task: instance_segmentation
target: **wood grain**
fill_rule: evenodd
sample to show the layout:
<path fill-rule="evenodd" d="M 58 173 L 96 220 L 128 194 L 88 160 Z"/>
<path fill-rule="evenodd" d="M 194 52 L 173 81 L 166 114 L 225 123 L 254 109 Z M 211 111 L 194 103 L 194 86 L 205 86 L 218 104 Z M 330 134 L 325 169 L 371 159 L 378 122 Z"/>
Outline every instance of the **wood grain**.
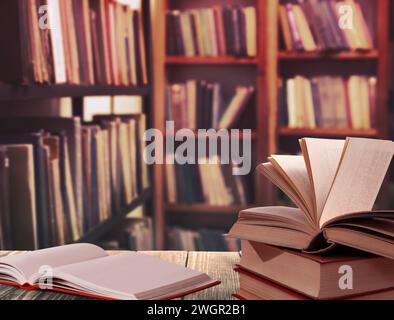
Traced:
<path fill-rule="evenodd" d="M 220 285 L 185 297 L 185 300 L 233 300 L 232 295 L 239 290 L 239 283 L 238 274 L 233 270 L 235 266 L 240 261 L 240 257 L 239 253 L 224 253 L 202 252 L 189 252 L 188 258 L 187 267 L 196 270 L 206 273 L 214 279 L 222 282 Z"/>

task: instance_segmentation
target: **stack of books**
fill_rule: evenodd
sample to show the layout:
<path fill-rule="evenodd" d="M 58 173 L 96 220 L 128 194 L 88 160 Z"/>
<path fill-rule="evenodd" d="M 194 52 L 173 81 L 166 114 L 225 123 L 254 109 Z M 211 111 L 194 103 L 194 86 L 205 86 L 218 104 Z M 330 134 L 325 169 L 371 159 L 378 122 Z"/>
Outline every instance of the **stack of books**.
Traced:
<path fill-rule="evenodd" d="M 203 229 L 195 231 L 175 227 L 170 229 L 168 233 L 169 239 L 169 247 L 174 250 L 184 251 L 221 252 L 239 252 L 241 243 L 238 240 L 226 237 L 223 230 Z"/>
<path fill-rule="evenodd" d="M 257 19 L 255 7 L 226 6 L 226 7 L 216 6 L 212 8 L 196 9 L 184 11 L 174 10 L 167 13 L 166 23 L 167 33 L 167 54 L 175 56 L 185 56 L 189 57 L 198 56 L 224 56 L 247 57 L 255 57 L 257 54 Z"/>
<path fill-rule="evenodd" d="M 280 82 L 280 125 L 294 129 L 299 128 L 313 129 L 318 128 L 349 128 L 359 130 L 368 130 L 376 127 L 377 82 L 376 77 L 372 77 L 357 75 L 353 75 L 347 78 L 328 76 L 320 76 L 311 78 L 307 78 L 300 75 L 293 77 Z"/>
<path fill-rule="evenodd" d="M 255 90 L 253 86 L 237 86 L 233 96 L 228 103 L 225 102 L 222 93 L 223 90 L 221 84 L 204 81 L 190 80 L 185 83 L 181 83 L 171 84 L 167 86 L 167 120 L 175 122 L 175 129 L 178 130 L 185 128 L 196 129 L 230 129 L 236 125 L 239 118 L 251 103 Z"/>
<path fill-rule="evenodd" d="M 6 83 L 29 84 L 34 83 L 77 84 L 92 85 L 97 84 L 123 86 L 135 86 L 146 85 L 148 81 L 147 61 L 143 18 L 141 9 L 136 10 L 118 0 L 70 0 L 49 0 L 47 1 L 2 1 L 0 5 L 0 42 L 8 44 L 7 50 L 1 50 L 0 55 L 1 81 Z"/>
<path fill-rule="evenodd" d="M 299 0 L 295 2 L 285 2 L 279 5 L 279 16 L 282 36 L 285 48 L 289 51 L 311 51 L 342 50 L 370 50 L 374 48 L 374 41 L 371 30 L 374 30 L 373 25 L 374 21 L 370 21 L 366 19 L 359 1 L 353 0 L 346 0 L 342 1 L 330 0 L 325 1 L 315 0 Z M 367 5 L 367 11 L 373 10 L 373 1 L 362 2 Z M 345 25 L 350 23 L 353 25 Z"/>
<path fill-rule="evenodd" d="M 121 117 L 96 117 L 94 123 L 82 125 L 80 118 L 0 118 L 0 162 L 1 168 L 0 183 L 2 200 L 0 210 L 0 221 L 2 249 L 38 249 L 77 241 L 87 232 L 103 221 L 118 213 L 121 208 L 129 204 L 150 186 L 147 167 L 143 159 L 144 144 L 143 140 L 146 118 L 143 114 Z"/>
<path fill-rule="evenodd" d="M 394 154 L 394 143 L 390 141 L 375 140 L 359 138 L 349 138 L 345 141 L 304 138 L 300 140 L 302 156 L 272 156 L 257 169 L 289 196 L 298 208 L 282 207 L 271 207 L 250 209 L 241 212 L 238 220 L 230 232 L 231 236 L 242 240 L 242 258 L 237 270 L 240 274 L 241 286 L 237 296 L 244 299 L 394 299 L 394 275 L 391 270 L 394 266 L 394 211 L 371 211 Z"/>
<path fill-rule="evenodd" d="M 246 206 L 250 201 L 247 190 L 247 183 L 244 177 L 233 175 L 233 169 L 231 165 L 221 165 L 220 158 L 208 159 L 200 160 L 198 165 L 189 165 L 166 164 L 166 185 L 168 203 L 173 204 L 177 203 L 186 204 L 206 204 L 214 206 L 228 206 L 235 205 Z"/>

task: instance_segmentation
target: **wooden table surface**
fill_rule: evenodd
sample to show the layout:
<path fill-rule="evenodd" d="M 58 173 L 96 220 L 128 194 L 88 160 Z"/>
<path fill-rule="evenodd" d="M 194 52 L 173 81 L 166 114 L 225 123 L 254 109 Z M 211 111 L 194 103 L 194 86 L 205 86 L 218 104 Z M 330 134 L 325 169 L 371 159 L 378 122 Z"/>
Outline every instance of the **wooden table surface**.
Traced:
<path fill-rule="evenodd" d="M 156 256 L 164 260 L 196 270 L 206 273 L 214 279 L 222 282 L 221 285 L 187 296 L 182 300 L 231 300 L 233 295 L 239 288 L 239 281 L 238 276 L 233 270 L 235 265 L 239 263 L 240 257 L 239 253 L 192 252 L 186 252 L 159 251 L 155 252 L 142 252 L 149 255 Z M 13 287 L 0 285 L 0 300 L 86 300 L 86 298 L 70 295 L 39 291 L 26 291 Z M 0 257 L 24 253 L 22 252 L 0 252 Z M 123 252 L 110 252 L 110 254 L 118 254 Z"/>

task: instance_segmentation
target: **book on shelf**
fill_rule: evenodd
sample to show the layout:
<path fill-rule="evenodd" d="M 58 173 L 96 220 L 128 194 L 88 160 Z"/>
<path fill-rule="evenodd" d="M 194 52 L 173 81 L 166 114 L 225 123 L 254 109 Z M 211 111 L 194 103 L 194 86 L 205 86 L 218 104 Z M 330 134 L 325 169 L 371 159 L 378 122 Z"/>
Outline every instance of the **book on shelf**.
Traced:
<path fill-rule="evenodd" d="M 279 6 L 279 15 L 280 27 L 284 48 L 288 51 L 317 51 L 360 50 L 373 50 L 375 42 L 373 33 L 376 28 L 372 25 L 376 22 L 370 14 L 370 11 L 375 12 L 374 9 L 375 4 L 371 1 L 344 0 L 344 1 L 329 0 L 325 1 L 313 0 L 300 0 L 296 1 L 282 1 Z M 352 26 L 340 24 L 352 23 Z"/>
<path fill-rule="evenodd" d="M 268 162 L 259 166 L 257 170 L 282 190 L 299 208 L 283 207 L 271 207 L 250 209 L 241 212 L 238 220 L 229 234 L 236 238 L 280 246 L 310 252 L 326 252 L 338 245 L 343 245 L 389 258 L 394 259 L 393 240 L 393 211 L 372 211 L 376 199 L 394 154 L 394 143 L 390 141 L 356 138 L 349 138 L 345 140 L 330 140 L 305 138 L 300 140 L 302 156 L 286 156 L 274 155 L 270 157 Z"/>
<path fill-rule="evenodd" d="M 106 250 L 120 250 L 143 251 L 150 251 L 154 249 L 154 241 L 153 223 L 151 217 L 142 217 L 144 216 L 134 217 L 132 214 L 130 218 L 129 215 L 124 221 L 121 226 L 116 227 L 100 240 L 99 245 Z"/>
<path fill-rule="evenodd" d="M 281 126 L 293 129 L 301 128 L 304 129 L 314 129 L 318 128 L 333 129 L 338 129 L 349 128 L 357 130 L 367 130 L 376 128 L 377 88 L 377 78 L 358 75 L 354 75 L 344 78 L 337 76 L 318 76 L 310 78 L 298 75 L 292 78 L 286 79 L 280 81 L 279 89 L 279 119 Z"/>
<path fill-rule="evenodd" d="M 268 279 L 260 277 L 241 269 L 235 269 L 239 273 L 240 285 L 241 289 L 236 293 L 235 292 L 234 297 L 240 300 L 254 300 L 252 301 L 266 300 L 275 301 L 273 300 L 285 301 L 295 300 L 294 301 L 316 300 L 320 299 L 312 299 L 308 296 L 304 295 L 273 282 Z M 383 290 L 360 295 L 352 296 L 342 298 L 328 299 L 331 300 L 348 300 L 371 301 L 375 300 L 379 301 L 384 300 L 390 300 L 394 299 L 394 289 Z"/>
<path fill-rule="evenodd" d="M 170 204 L 178 203 L 191 204 L 203 203 L 214 206 L 226 206 L 237 205 L 246 206 L 250 201 L 247 190 L 247 183 L 244 177 L 232 175 L 232 165 L 221 165 L 219 158 L 200 160 L 198 165 L 186 164 L 188 165 L 166 164 L 166 183 L 167 199 Z"/>
<path fill-rule="evenodd" d="M 168 85 L 166 90 L 167 118 L 170 121 L 174 121 L 176 131 L 186 128 L 195 129 L 208 129 L 212 128 L 219 129 L 230 129 L 234 127 L 242 114 L 246 111 L 254 95 L 255 88 L 251 86 L 237 86 L 234 94 L 227 104 L 223 96 L 223 89 L 220 84 L 206 81 L 200 81 L 191 79 L 184 83 L 177 83 Z"/>
<path fill-rule="evenodd" d="M 244 7 L 236 5 L 224 7 L 216 6 L 210 8 L 194 9 L 181 11 L 177 10 L 168 11 L 166 15 L 166 22 L 167 54 L 170 56 L 184 56 L 188 57 L 203 56 L 223 56 L 246 57 L 255 57 L 257 54 L 257 19 L 256 8 L 252 6 Z"/>
<path fill-rule="evenodd" d="M 251 275 L 250 284 L 254 283 L 256 286 L 263 285 L 265 280 L 285 289 L 292 291 L 294 295 L 304 296 L 305 298 L 322 300 L 333 299 L 345 299 L 358 296 L 372 295 L 377 292 L 390 290 L 392 296 L 394 289 L 394 276 L 392 271 L 394 260 L 368 254 L 355 250 L 338 250 L 326 255 L 315 255 L 302 253 L 298 251 L 276 247 L 260 243 L 248 241 L 242 241 L 242 255 L 239 267 L 242 274 Z M 338 284 L 341 276 L 337 271 L 345 265 L 353 269 L 353 290 L 342 290 Z M 241 279 L 241 290 L 254 291 L 248 286 L 244 286 Z"/>
<path fill-rule="evenodd" d="M 208 275 L 180 266 L 166 262 L 158 258 L 134 252 L 129 252 L 110 256 L 101 248 L 91 244 L 76 244 L 35 251 L 23 254 L 0 258 L 0 282 L 7 285 L 16 286 L 22 289 L 40 289 L 73 294 L 108 300 L 165 300 L 177 298 L 217 285 L 217 281 L 212 280 Z M 43 270 L 42 266 L 51 266 L 50 269 Z"/>
<path fill-rule="evenodd" d="M 93 124 L 82 125 L 79 118 L 46 118 L 42 117 L 28 118 L 23 117 L 9 118 L 1 118 L 0 140 L 3 170 L 1 178 L 2 194 L 6 199 L 0 211 L 2 222 L 7 221 L 12 223 L 2 223 L 1 228 L 11 228 L 11 230 L 24 230 L 24 232 L 12 232 L 12 237 L 2 249 L 35 249 L 74 242 L 98 224 L 108 219 L 139 196 L 149 187 L 149 176 L 142 158 L 144 146 L 141 133 L 145 126 L 145 116 L 141 114 L 135 116 L 119 117 L 108 120 L 108 125 L 114 128 L 111 132 L 106 127 Z M 27 201 L 20 201 L 21 191 Z M 21 217 L 11 219 L 8 217 Z"/>
<path fill-rule="evenodd" d="M 207 229 L 189 230 L 177 227 L 174 227 L 169 230 L 168 235 L 169 239 L 169 247 L 174 250 L 185 251 L 201 251 L 224 252 L 228 251 L 235 252 L 240 251 L 240 243 L 238 240 L 226 237 L 224 231 Z"/>
<path fill-rule="evenodd" d="M 146 50 L 146 44 L 142 9 L 135 9 L 117 0 L 71 0 L 42 0 L 27 1 L 20 0 L 16 1 L 2 1 L 0 8 L 1 15 L 0 42 L 9 44 L 8 50 L 2 50 L 0 54 L 0 63 L 2 71 L 0 78 L 2 82 L 15 84 L 29 84 L 36 83 L 90 85 L 142 86 L 148 84 L 148 76 Z M 10 28 L 15 31 L 10 33 Z"/>

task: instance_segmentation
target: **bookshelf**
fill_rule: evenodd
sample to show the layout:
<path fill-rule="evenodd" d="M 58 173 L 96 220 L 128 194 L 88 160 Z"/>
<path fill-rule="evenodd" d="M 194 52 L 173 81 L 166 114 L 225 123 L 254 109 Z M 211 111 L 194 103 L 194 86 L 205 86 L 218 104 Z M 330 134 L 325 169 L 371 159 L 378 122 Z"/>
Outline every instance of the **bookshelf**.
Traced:
<path fill-rule="evenodd" d="M 22 103 L 23 107 L 33 108 L 43 101 L 65 97 L 72 98 L 72 116 L 79 117 L 83 117 L 83 98 L 89 96 L 138 96 L 142 97 L 143 105 L 143 112 L 147 115 L 148 127 L 152 127 L 152 88 L 150 83 L 152 78 L 151 71 L 151 44 L 150 1 L 141 1 L 141 10 L 144 23 L 142 27 L 144 30 L 144 39 L 146 50 L 147 63 L 149 83 L 146 85 L 132 85 L 134 86 L 94 84 L 93 85 L 59 84 L 38 84 L 34 83 L 28 84 L 16 84 L 0 83 L 0 101 L 3 109 L 8 102 Z M 120 225 L 131 212 L 140 207 L 146 207 L 148 212 L 153 214 L 155 205 L 154 200 L 154 189 L 151 187 L 142 192 L 129 203 L 123 206 L 116 212 L 112 212 L 110 218 L 101 222 L 83 235 L 77 242 L 86 242 L 95 243 L 112 230 Z M 44 114 L 39 114 L 39 116 L 47 116 Z M 94 0 L 97 4 L 99 0 Z"/>
<path fill-rule="evenodd" d="M 166 11 L 171 10 L 197 9 L 211 7 L 215 5 L 225 6 L 229 4 L 238 4 L 242 6 L 255 6 L 258 22 L 258 47 L 260 52 L 264 52 L 264 32 L 261 32 L 262 23 L 265 12 L 265 2 L 245 0 L 236 2 L 232 1 L 203 1 L 193 2 L 182 0 L 167 0 L 165 1 L 153 1 L 155 4 L 152 13 L 152 21 L 154 28 L 158 32 L 153 51 L 154 71 L 154 97 L 156 106 L 163 106 L 166 84 L 175 82 L 195 79 L 220 82 L 227 88 L 235 87 L 236 83 L 252 85 L 256 88 L 256 92 L 252 107 L 244 113 L 246 119 L 241 119 L 240 128 L 252 129 L 253 156 L 265 154 L 264 140 L 260 138 L 265 135 L 264 131 L 265 121 L 259 121 L 264 117 L 262 108 L 264 97 L 263 89 L 264 79 L 264 56 L 261 54 L 254 57 L 213 56 L 195 56 L 191 57 L 166 55 Z M 158 165 L 155 169 L 156 188 L 162 188 L 156 195 L 155 203 L 161 204 L 159 213 L 163 227 L 157 237 L 161 237 L 161 244 L 166 247 L 165 231 L 167 227 L 176 226 L 185 227 L 195 230 L 199 228 L 217 228 L 226 231 L 236 219 L 238 212 L 244 207 L 236 206 L 213 206 L 205 204 L 166 204 L 164 167 Z M 166 115 L 164 108 L 157 108 L 155 119 L 155 127 L 164 131 Z M 260 194 L 255 186 L 256 182 L 253 171 L 248 177 L 253 195 L 259 202 L 263 202 Z M 233 79 L 235 73 L 241 79 Z M 253 161 L 252 168 L 258 162 Z M 259 160 L 264 157 L 258 156 Z"/>
<path fill-rule="evenodd" d="M 279 78 L 290 74 L 303 73 L 304 69 L 312 75 L 323 74 L 338 75 L 361 74 L 372 75 L 376 76 L 377 84 L 376 126 L 372 129 L 364 130 L 346 129 L 293 129 L 281 127 L 278 117 L 279 108 L 277 96 L 279 90 L 267 90 L 267 97 L 264 108 L 268 110 L 271 124 L 271 129 L 267 135 L 274 138 L 268 140 L 270 153 L 281 152 L 297 152 L 294 148 L 299 138 L 307 136 L 313 137 L 330 138 L 360 137 L 384 139 L 389 139 L 388 102 L 388 62 L 389 52 L 388 48 L 389 30 L 389 0 L 381 1 L 363 1 L 369 5 L 374 6 L 375 19 L 375 48 L 370 50 L 361 50 L 330 52 L 290 52 L 282 50 L 279 43 L 279 34 L 267 34 L 267 41 L 271 43 L 268 56 L 267 65 L 270 70 L 270 76 L 266 79 L 273 83 L 278 83 Z M 278 1 L 269 1 L 269 10 L 273 16 L 278 16 Z M 277 201 L 277 193 L 271 190 L 272 201 Z M 267 190 L 271 189 L 268 182 L 262 182 L 267 185 Z"/>
<path fill-rule="evenodd" d="M 229 74 L 242 78 L 247 78 L 254 83 L 257 89 L 256 94 L 255 109 L 247 116 L 255 118 L 253 155 L 256 164 L 265 161 L 267 156 L 279 152 L 298 152 L 291 146 L 297 146 L 298 138 L 306 136 L 328 138 L 343 138 L 349 136 L 388 139 L 388 61 L 389 0 L 370 1 L 376 8 L 376 44 L 375 49 L 331 52 L 287 52 L 280 47 L 279 0 L 246 0 L 242 1 L 220 0 L 205 0 L 192 2 L 183 0 L 155 0 L 151 13 L 153 27 L 157 33 L 153 51 L 154 83 L 154 104 L 156 108 L 154 123 L 156 128 L 163 130 L 166 117 L 164 105 L 166 84 L 173 79 L 182 79 L 187 74 L 195 77 L 211 72 L 216 74 L 216 78 L 225 80 Z M 346 75 L 363 73 L 376 76 L 378 82 L 377 103 L 377 124 L 375 128 L 367 130 L 341 129 L 292 129 L 279 125 L 278 110 L 279 79 L 286 75 L 292 75 L 304 72 L 305 69 L 312 75 L 327 74 L 342 74 Z M 244 6 L 251 5 L 256 7 L 258 26 L 258 55 L 254 58 L 238 58 L 222 56 L 214 57 L 199 56 L 195 57 L 173 56 L 166 56 L 166 10 L 176 10 L 191 9 L 234 4 Z M 242 208 L 236 207 L 213 207 L 205 205 L 167 205 L 165 198 L 165 184 L 164 167 L 156 166 L 154 170 L 156 185 L 155 200 L 157 204 L 159 245 L 165 246 L 165 228 L 172 225 L 183 224 L 191 228 L 203 224 L 220 226 L 224 229 L 232 224 L 227 219 L 235 214 Z M 272 205 L 278 201 L 277 193 L 271 183 L 261 177 L 256 176 L 253 181 L 255 200 L 255 205 Z"/>

